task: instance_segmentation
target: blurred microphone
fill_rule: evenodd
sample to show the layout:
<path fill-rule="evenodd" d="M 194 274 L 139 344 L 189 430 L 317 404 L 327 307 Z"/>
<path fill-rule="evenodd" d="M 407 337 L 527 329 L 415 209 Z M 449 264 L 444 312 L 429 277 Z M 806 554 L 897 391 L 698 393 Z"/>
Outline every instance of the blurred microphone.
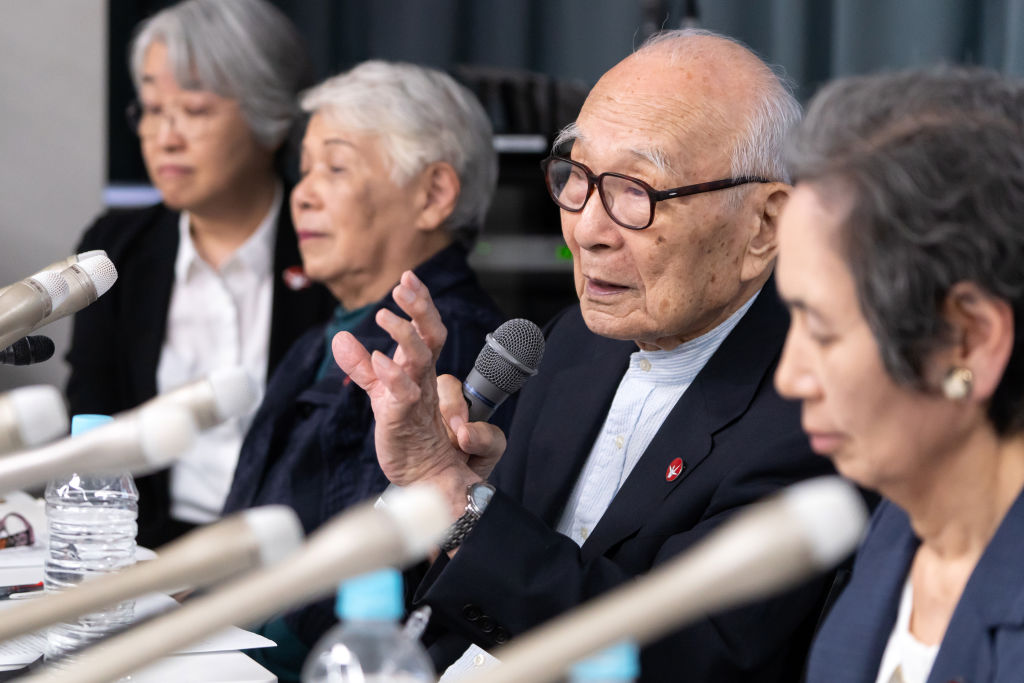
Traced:
<path fill-rule="evenodd" d="M 856 548 L 867 522 L 867 512 L 857 489 L 838 477 L 823 477 L 792 485 L 778 494 L 736 513 L 734 517 L 686 552 L 636 579 L 519 637 L 494 653 L 503 664 L 478 675 L 457 679 L 466 683 L 541 683 L 558 680 L 570 664 L 627 637 L 644 645 L 669 631 L 713 613 L 776 594 L 836 565 Z"/>
<path fill-rule="evenodd" d="M 34 385 L 13 390 L 0 395 L 0 454 L 41 444 L 68 433 L 69 420 L 61 393 L 55 387 L 43 385 Z"/>
<path fill-rule="evenodd" d="M 231 367 L 213 371 L 205 377 L 159 395 L 145 402 L 127 413 L 132 413 L 152 406 L 177 406 L 190 412 L 199 430 L 209 429 L 230 418 L 244 415 L 257 401 L 260 391 L 245 369 L 238 367 Z"/>
<path fill-rule="evenodd" d="M 370 503 L 359 504 L 336 516 L 313 534 L 299 551 L 275 566 L 252 572 L 233 582 L 187 602 L 182 607 L 78 653 L 73 661 L 60 663 L 60 669 L 47 667 L 19 681 L 62 681 L 68 683 L 106 683 L 233 624 L 250 627 L 280 612 L 333 594 L 339 582 L 360 574 L 387 566 L 403 566 L 423 558 L 430 549 L 436 547 L 452 520 L 450 506 L 439 492 L 430 487 L 411 486 L 394 495 L 386 509 L 374 509 Z"/>
<path fill-rule="evenodd" d="M 493 334 L 487 334 L 485 345 L 479 353 L 472 369 L 463 384 L 463 392 L 469 408 L 469 421 L 487 421 L 502 402 L 521 388 L 528 378 L 536 374 L 544 351 L 545 341 L 541 331 L 532 321 L 519 318 L 507 321 L 498 327 Z"/>
<path fill-rule="evenodd" d="M 58 319 L 77 312 L 94 302 L 111 288 L 116 281 L 118 276 L 115 266 L 104 252 L 81 260 L 60 271 L 60 275 L 67 282 L 69 289 L 68 296 L 60 304 L 55 306 L 51 313 L 38 323 L 33 329 L 37 329 Z"/>
<path fill-rule="evenodd" d="M 43 271 L 11 285 L 6 290 L 0 297 L 0 348 L 5 348 L 29 333 L 58 306 L 62 303 L 69 293 L 68 284 L 60 274 L 48 271 Z"/>
<path fill-rule="evenodd" d="M 92 250 L 68 256 L 48 265 L 38 272 L 53 271 L 59 272 L 76 263 L 98 256 L 107 256 L 105 250 L 100 249 L 98 250 Z M 9 286 L 0 288 L 0 295 L 6 292 Z"/>
<path fill-rule="evenodd" d="M 147 473 L 165 467 L 194 442 L 196 435 L 195 421 L 188 412 L 177 406 L 153 406 L 132 414 L 119 416 L 111 422 L 72 438 L 67 438 L 36 449 L 19 451 L 0 458 L 0 493 L 41 485 L 52 479 L 74 473 L 87 474 L 101 474 L 122 472 Z"/>
<path fill-rule="evenodd" d="M 25 366 L 45 361 L 53 356 L 55 349 L 53 341 L 46 336 L 26 336 L 0 351 L 0 364 Z"/>
<path fill-rule="evenodd" d="M 301 524 L 295 512 L 287 506 L 275 505 L 254 508 L 240 512 L 211 525 L 200 528 L 159 549 L 157 560 L 139 563 L 113 574 L 99 576 L 74 588 L 31 600 L 5 610 L 0 625 L 0 642 L 29 633 L 52 624 L 73 619 L 116 603 L 157 591 L 169 591 L 182 586 L 204 587 L 251 569 L 271 566 L 287 557 L 300 547 L 304 536 Z"/>

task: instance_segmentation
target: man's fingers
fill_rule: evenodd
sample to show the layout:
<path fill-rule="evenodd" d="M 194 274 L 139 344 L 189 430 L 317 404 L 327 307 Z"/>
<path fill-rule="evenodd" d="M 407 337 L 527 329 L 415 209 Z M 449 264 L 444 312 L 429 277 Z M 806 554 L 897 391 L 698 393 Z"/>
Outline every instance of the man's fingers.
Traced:
<path fill-rule="evenodd" d="M 374 351 L 371 357 L 372 368 L 378 380 L 398 403 L 411 407 L 423 395 L 417 383 L 412 380 L 401 367 L 385 354 L 379 351 Z"/>
<path fill-rule="evenodd" d="M 459 448 L 468 454 L 489 460 L 496 460 L 500 458 L 506 448 L 506 438 L 502 430 L 495 426 L 485 422 L 471 422 L 460 426 L 456 433 Z"/>
<path fill-rule="evenodd" d="M 395 340 L 399 347 L 395 355 L 395 361 L 400 365 L 418 381 L 422 379 L 428 369 L 434 369 L 435 357 L 411 323 L 386 309 L 381 309 L 376 316 L 376 322 L 383 329 Z"/>
<path fill-rule="evenodd" d="M 360 387 L 369 392 L 377 379 L 369 354 L 363 345 L 351 334 L 343 331 L 336 334 L 332 341 L 332 351 L 336 364 Z"/>
<path fill-rule="evenodd" d="M 437 386 L 440 412 L 452 433 L 457 433 L 460 427 L 468 421 L 468 407 L 462 391 L 462 383 L 452 375 L 442 375 L 437 378 Z"/>
<path fill-rule="evenodd" d="M 410 271 L 405 271 L 402 276 L 399 284 L 393 289 L 393 297 L 401 309 L 410 317 L 417 332 L 436 359 L 446 339 L 447 331 L 425 285 Z"/>

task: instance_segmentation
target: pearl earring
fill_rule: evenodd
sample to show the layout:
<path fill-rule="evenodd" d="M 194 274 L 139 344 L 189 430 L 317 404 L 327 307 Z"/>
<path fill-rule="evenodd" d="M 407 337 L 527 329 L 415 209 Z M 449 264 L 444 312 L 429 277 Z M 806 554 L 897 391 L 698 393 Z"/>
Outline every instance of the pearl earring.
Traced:
<path fill-rule="evenodd" d="M 973 373 L 969 368 L 963 367 L 954 367 L 949 370 L 942 382 L 942 390 L 945 397 L 950 400 L 955 401 L 959 401 L 967 398 L 971 393 L 973 385 Z"/>

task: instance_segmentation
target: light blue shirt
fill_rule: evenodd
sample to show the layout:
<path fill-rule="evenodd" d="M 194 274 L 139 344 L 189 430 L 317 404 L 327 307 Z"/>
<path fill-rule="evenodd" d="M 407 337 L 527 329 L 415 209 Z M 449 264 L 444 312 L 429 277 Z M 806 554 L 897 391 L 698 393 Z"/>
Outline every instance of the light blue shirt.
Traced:
<path fill-rule="evenodd" d="M 757 298 L 756 293 L 739 309 L 714 329 L 671 350 L 638 351 L 631 354 L 629 366 L 619 385 L 607 416 L 558 523 L 557 530 L 581 545 L 585 542 L 672 409 L 700 371 Z"/>

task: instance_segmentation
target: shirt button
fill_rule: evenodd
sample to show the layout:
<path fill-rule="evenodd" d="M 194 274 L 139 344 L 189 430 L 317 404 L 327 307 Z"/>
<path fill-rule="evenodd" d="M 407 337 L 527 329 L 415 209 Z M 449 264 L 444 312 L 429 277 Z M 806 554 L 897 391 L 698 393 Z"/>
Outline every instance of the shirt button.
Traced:
<path fill-rule="evenodd" d="M 624 439 L 622 435 L 618 435 L 620 436 L 616 436 L 615 441 L 614 439 L 615 446 L 619 449 L 623 448 L 624 444 Z"/>
<path fill-rule="evenodd" d="M 650 371 L 652 366 L 649 360 L 645 358 L 640 360 L 639 365 L 641 370 L 645 372 Z"/>
<path fill-rule="evenodd" d="M 473 665 L 476 667 L 480 667 L 484 665 L 485 659 L 483 654 L 477 654 L 473 659 Z"/>
<path fill-rule="evenodd" d="M 582 527 L 580 531 L 581 536 L 584 540 L 588 538 L 589 534 L 589 529 L 585 527 Z"/>

